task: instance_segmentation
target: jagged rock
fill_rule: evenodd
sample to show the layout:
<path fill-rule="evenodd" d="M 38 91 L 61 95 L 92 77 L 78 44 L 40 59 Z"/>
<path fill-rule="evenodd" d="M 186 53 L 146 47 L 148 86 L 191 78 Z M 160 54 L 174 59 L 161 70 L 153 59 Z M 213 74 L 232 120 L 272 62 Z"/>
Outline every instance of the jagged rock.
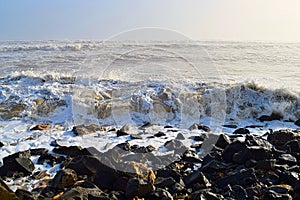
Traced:
<path fill-rule="evenodd" d="M 33 171 L 35 169 L 34 164 L 29 158 L 14 158 L 7 161 L 6 160 L 4 164 L 0 169 L 0 176 L 6 176 L 11 177 L 9 176 L 14 176 L 16 173 L 20 175 L 22 174 L 26 176 L 26 175 L 30 175 Z"/>
<path fill-rule="evenodd" d="M 293 199 L 291 195 L 289 194 L 281 194 L 276 192 L 272 190 L 266 190 L 264 194 L 264 200 L 291 200 Z"/>
<path fill-rule="evenodd" d="M 148 195 L 148 194 L 154 190 L 154 186 L 150 183 L 142 179 L 134 178 L 133 178 L 128 181 L 126 189 L 126 197 L 131 198 L 133 198 L 137 196 L 140 197 L 144 197 Z"/>
<path fill-rule="evenodd" d="M 191 186 L 191 185 L 196 183 L 200 184 L 203 188 L 206 188 L 211 186 L 211 183 L 209 181 L 202 172 L 198 171 L 195 171 L 193 172 L 188 175 L 183 177 L 183 180 L 185 184 L 187 187 Z"/>
<path fill-rule="evenodd" d="M 73 185 L 78 180 L 77 175 L 75 171 L 71 169 L 62 169 L 64 170 L 60 170 L 55 176 L 52 181 L 51 186 L 57 189 L 62 189 L 67 188 Z"/>
<path fill-rule="evenodd" d="M 49 150 L 45 148 L 37 148 L 35 149 L 30 149 L 30 152 L 32 156 L 36 156 L 41 155 L 48 153 Z"/>
<path fill-rule="evenodd" d="M 281 154 L 278 158 L 279 162 L 277 163 L 282 164 L 287 164 L 291 166 L 296 165 L 297 163 L 297 159 L 293 156 L 289 154 Z"/>
<path fill-rule="evenodd" d="M 0 144 L 0 148 L 4 146 L 4 145 L 1 141 Z"/>
<path fill-rule="evenodd" d="M 171 141 L 167 141 L 164 145 L 169 151 L 174 151 L 175 154 L 181 154 L 185 152 L 188 148 L 186 146 L 185 147 L 183 143 L 177 140 L 169 140 Z"/>
<path fill-rule="evenodd" d="M 283 117 L 279 114 L 273 113 L 269 116 L 268 115 L 264 115 L 260 117 L 259 116 L 259 120 L 262 122 L 266 121 L 281 120 L 282 118 Z"/>
<path fill-rule="evenodd" d="M 230 184 L 231 185 L 238 185 L 245 186 L 250 185 L 256 182 L 257 180 L 254 169 L 252 168 L 248 169 L 243 169 L 234 173 L 233 174 L 216 180 L 215 183 L 219 188 L 223 188 Z"/>
<path fill-rule="evenodd" d="M 182 133 L 178 133 L 175 139 L 178 140 L 184 140 L 185 138 L 183 134 Z"/>
<path fill-rule="evenodd" d="M 2 120 L 7 120 L 11 119 L 15 117 L 20 117 L 22 116 L 22 112 L 26 109 L 26 105 L 22 103 L 10 102 L 9 101 L 7 102 L 0 103 L 0 118 L 4 119 Z"/>
<path fill-rule="evenodd" d="M 165 133 L 160 131 L 161 132 L 159 132 L 153 135 L 156 137 L 162 137 L 167 135 Z"/>
<path fill-rule="evenodd" d="M 248 199 L 248 195 L 245 189 L 239 185 L 235 185 L 231 187 L 230 186 L 229 196 L 234 198 L 235 199 Z"/>
<path fill-rule="evenodd" d="M 222 148 L 220 149 L 225 149 L 225 147 L 231 143 L 230 139 L 227 135 L 223 134 L 220 134 L 218 139 L 215 145 L 217 147 Z"/>
<path fill-rule="evenodd" d="M 296 120 L 294 124 L 298 126 L 300 126 L 300 119 L 297 120 L 297 122 Z"/>
<path fill-rule="evenodd" d="M 171 194 L 166 190 L 164 189 L 159 188 L 155 189 L 154 191 L 152 191 L 147 195 L 146 199 L 151 200 L 173 200 L 173 198 Z"/>
<path fill-rule="evenodd" d="M 56 165 L 57 164 L 61 163 L 67 159 L 63 156 L 60 156 L 56 154 L 51 154 L 47 153 L 42 155 L 38 158 L 38 159 L 37 163 L 40 164 L 44 164 L 46 163 L 52 166 Z"/>
<path fill-rule="evenodd" d="M 49 113 L 53 112 L 59 108 L 67 105 L 66 101 L 64 100 L 59 99 L 55 98 L 51 99 L 38 98 L 33 100 L 34 105 L 32 109 L 33 109 L 32 113 L 38 116 L 48 116 L 49 114 Z"/>
<path fill-rule="evenodd" d="M 31 131 L 36 130 L 46 130 L 51 128 L 51 126 L 46 124 L 39 124 L 35 126 L 30 129 Z"/>
<path fill-rule="evenodd" d="M 250 134 L 250 131 L 246 128 L 238 128 L 240 129 L 236 129 L 233 133 L 234 134 L 242 134 L 243 135 Z"/>
<path fill-rule="evenodd" d="M 117 136 L 117 137 L 129 135 L 129 134 L 120 130 L 119 130 L 116 132 Z"/>
<path fill-rule="evenodd" d="M 288 130 L 283 130 L 275 131 L 272 133 L 268 135 L 267 140 L 272 144 L 276 146 L 281 146 L 285 144 L 290 141 L 297 139 L 300 139 L 300 131 L 298 130 L 292 130 L 286 129 Z"/>
<path fill-rule="evenodd" d="M 232 162 L 233 160 L 233 155 L 236 153 L 240 152 L 244 150 L 246 150 L 246 146 L 245 144 L 240 142 L 241 141 L 236 141 L 232 143 L 228 144 L 222 153 L 222 157 L 224 160 L 224 161 L 228 163 L 228 162 Z"/>
<path fill-rule="evenodd" d="M 279 179 L 279 176 L 274 173 L 267 173 L 263 175 L 262 179 L 260 179 L 262 183 L 263 183 L 267 185 L 268 185 L 268 186 L 277 184 Z"/>
<path fill-rule="evenodd" d="M 206 132 L 210 132 L 211 130 L 208 126 L 202 125 L 195 123 L 189 127 L 189 130 L 192 130 L 190 131 L 195 130 L 202 130 Z"/>
<path fill-rule="evenodd" d="M 143 139 L 142 136 L 141 136 L 137 134 L 131 134 L 130 137 L 132 139 Z"/>
<path fill-rule="evenodd" d="M 93 124 L 89 124 L 91 125 L 82 125 L 74 126 L 72 131 L 73 131 L 75 135 L 84 135 L 94 133 L 98 131 L 105 131 L 107 130 L 106 127 Z"/>
<path fill-rule="evenodd" d="M 169 177 L 163 178 L 163 177 L 159 177 L 156 181 L 155 186 L 161 188 L 169 188 L 177 182 L 171 177 Z"/>
<path fill-rule="evenodd" d="M 0 179 L 0 199 L 3 200 L 19 200 L 19 199 L 9 187 L 5 184 L 1 178 Z"/>
<path fill-rule="evenodd" d="M 35 200 L 37 199 L 36 195 L 35 195 L 30 192 L 26 190 L 21 189 L 17 189 L 15 193 L 16 196 L 21 200 Z"/>

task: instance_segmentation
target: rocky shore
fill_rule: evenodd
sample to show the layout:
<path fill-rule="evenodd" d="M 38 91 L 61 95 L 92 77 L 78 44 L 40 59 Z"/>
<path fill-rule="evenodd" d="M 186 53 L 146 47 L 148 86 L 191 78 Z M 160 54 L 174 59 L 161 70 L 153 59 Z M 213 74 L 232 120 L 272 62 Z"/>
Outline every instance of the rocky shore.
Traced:
<path fill-rule="evenodd" d="M 190 146 L 186 146 L 183 141 L 186 136 L 177 129 L 170 126 L 165 126 L 163 131 L 154 133 L 149 137 L 158 138 L 165 137 L 169 131 L 177 134 L 175 139 L 167 140 L 163 145 L 165 154 L 161 155 L 156 153 L 157 149 L 150 144 L 146 146 L 130 145 L 129 140 L 143 140 L 142 134 L 129 134 L 129 125 L 125 126 L 119 129 L 94 125 L 84 126 L 75 126 L 72 131 L 78 137 L 99 131 L 114 133 L 116 137 L 129 137 L 128 141 L 118 144 L 104 152 L 100 152 L 94 147 L 84 148 L 80 146 L 64 146 L 55 141 L 51 142 L 52 150 L 41 148 L 30 149 L 12 154 L 3 158 L 3 164 L 0 169 L 0 199 L 18 199 L 22 200 L 47 199 L 145 199 L 155 200 L 164 199 L 201 199 L 205 200 L 224 199 L 300 199 L 300 170 L 299 166 L 300 158 L 300 130 L 283 129 L 275 131 L 269 130 L 265 135 L 261 136 L 251 133 L 250 128 L 240 128 L 231 126 L 232 134 L 225 134 L 215 135 L 211 133 L 209 127 L 195 124 L 189 128 L 202 130 L 200 134 L 189 139 L 196 141 Z M 57 172 L 52 176 L 44 170 L 37 170 L 37 164 L 46 164 L 53 167 L 57 167 Z M 37 125 L 30 130 L 43 132 L 51 127 L 46 125 Z M 34 183 L 31 191 L 21 188 L 22 184 Z M 19 187 L 13 192 L 10 186 L 19 184 Z M 151 124 L 145 124 L 141 129 L 151 126 Z"/>

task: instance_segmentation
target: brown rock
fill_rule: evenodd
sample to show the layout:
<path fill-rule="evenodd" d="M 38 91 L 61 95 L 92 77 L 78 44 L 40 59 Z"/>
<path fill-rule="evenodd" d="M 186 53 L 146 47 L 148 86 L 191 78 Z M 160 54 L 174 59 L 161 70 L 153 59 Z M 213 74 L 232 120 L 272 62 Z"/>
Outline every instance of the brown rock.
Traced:
<path fill-rule="evenodd" d="M 74 126 L 73 129 L 74 134 L 79 135 L 84 135 L 97 132 L 98 131 L 106 131 L 106 127 L 93 124 L 89 125 L 82 125 Z"/>
<path fill-rule="evenodd" d="M 67 188 L 73 185 L 77 180 L 77 175 L 75 171 L 71 169 L 62 169 L 64 170 L 60 170 L 55 176 L 52 181 L 52 187 L 59 189 L 62 189 Z"/>
<path fill-rule="evenodd" d="M 46 124 L 39 124 L 30 129 L 31 131 L 34 130 L 46 130 L 51 128 L 51 126 Z"/>
<path fill-rule="evenodd" d="M 18 200 L 18 198 L 16 196 L 3 181 L 0 177 L 0 199 L 3 200 Z"/>

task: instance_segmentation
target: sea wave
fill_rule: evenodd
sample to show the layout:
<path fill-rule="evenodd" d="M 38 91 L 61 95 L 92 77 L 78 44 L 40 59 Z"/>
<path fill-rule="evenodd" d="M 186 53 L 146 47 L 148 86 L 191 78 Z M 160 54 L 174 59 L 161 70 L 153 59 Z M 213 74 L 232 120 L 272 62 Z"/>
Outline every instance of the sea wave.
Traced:
<path fill-rule="evenodd" d="M 75 77 L 47 75 L 41 77 L 20 75 L 18 76 L 8 76 L 0 79 L 0 116 L 2 120 L 10 120 L 18 118 L 34 121 L 45 121 L 50 123 L 73 124 L 90 124 L 95 123 L 109 125 L 121 123 L 129 123 L 142 124 L 148 122 L 159 124 L 171 124 L 177 126 L 187 126 L 206 118 L 217 120 L 219 125 L 228 121 L 237 121 L 251 119 L 257 120 L 260 116 L 276 114 L 281 120 L 294 121 L 300 118 L 300 94 L 283 89 L 269 89 L 254 82 L 247 82 L 232 84 L 223 84 L 199 82 L 176 82 L 152 81 L 128 82 L 113 80 L 82 80 Z"/>

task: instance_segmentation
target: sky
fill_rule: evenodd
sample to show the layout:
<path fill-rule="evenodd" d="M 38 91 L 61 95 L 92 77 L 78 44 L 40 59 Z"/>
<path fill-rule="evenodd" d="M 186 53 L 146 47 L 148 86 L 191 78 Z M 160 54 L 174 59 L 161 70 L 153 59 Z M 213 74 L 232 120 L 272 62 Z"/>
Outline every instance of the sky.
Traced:
<path fill-rule="evenodd" d="M 105 39 L 126 31 L 134 29 L 140 29 L 144 27 L 154 27 L 178 32 L 189 38 L 196 40 L 218 40 L 241 41 L 293 41 L 300 42 L 300 0 L 126 0 L 15 0 L 0 0 L 0 40 L 16 40 L 71 39 Z"/>

